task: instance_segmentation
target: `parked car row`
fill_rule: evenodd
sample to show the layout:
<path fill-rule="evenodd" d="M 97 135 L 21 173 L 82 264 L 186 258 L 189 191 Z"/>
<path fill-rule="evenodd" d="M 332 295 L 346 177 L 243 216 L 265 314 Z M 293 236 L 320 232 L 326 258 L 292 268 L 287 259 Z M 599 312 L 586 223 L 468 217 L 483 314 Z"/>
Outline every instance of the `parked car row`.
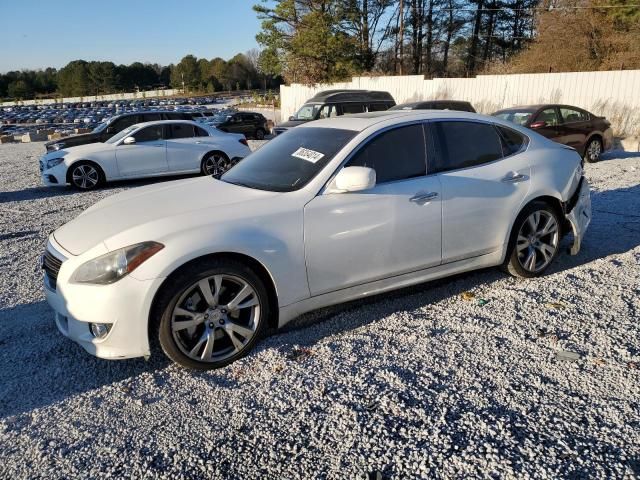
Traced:
<path fill-rule="evenodd" d="M 500 118 L 455 111 L 411 110 L 364 112 L 334 117 L 332 111 L 344 113 L 350 102 L 327 95 L 322 102 L 304 107 L 311 120 L 322 110 L 328 117 L 303 123 L 280 134 L 217 178 L 211 176 L 129 190 L 100 201 L 50 235 L 43 258 L 45 292 L 59 331 L 98 357 L 114 359 L 151 356 L 155 344 L 172 360 L 188 368 L 206 369 L 224 366 L 249 353 L 266 329 L 282 327 L 298 315 L 311 310 L 479 268 L 498 266 L 519 278 L 543 275 L 560 252 L 561 239 L 568 231 L 573 233 L 571 253 L 577 254 L 591 217 L 589 186 L 583 175 L 580 156 L 575 150 L 553 142 L 525 126 Z M 48 152 L 42 176 L 52 175 L 59 184 L 68 178 L 81 189 L 106 179 L 197 170 L 210 173 L 205 161 L 213 148 L 229 157 L 248 153 L 241 137 L 191 121 L 165 120 L 132 125 L 104 143 Z M 91 163 L 72 162 L 93 154 Z"/>

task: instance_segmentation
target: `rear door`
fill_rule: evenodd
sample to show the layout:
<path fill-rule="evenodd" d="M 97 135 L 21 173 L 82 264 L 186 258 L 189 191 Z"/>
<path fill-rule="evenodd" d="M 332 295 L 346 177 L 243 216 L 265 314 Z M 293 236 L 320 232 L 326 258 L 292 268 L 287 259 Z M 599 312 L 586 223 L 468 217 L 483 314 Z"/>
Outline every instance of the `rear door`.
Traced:
<path fill-rule="evenodd" d="M 136 139 L 136 144 L 128 145 L 121 144 L 116 147 L 116 157 L 119 171 L 122 176 L 133 176 L 162 173 L 168 171 L 166 151 L 166 143 L 163 137 L 163 128 L 161 124 L 157 124 L 140 129 L 132 135 Z"/>
<path fill-rule="evenodd" d="M 429 163 L 429 171 L 438 174 L 442 188 L 442 246 L 443 264 L 490 253 L 502 249 L 511 222 L 519 210 L 529 188 L 531 171 L 527 156 L 520 153 L 526 145 L 526 137 L 510 129 L 483 122 L 462 120 L 430 121 L 429 129 L 433 136 L 433 154 Z"/>
<path fill-rule="evenodd" d="M 591 132 L 591 128 L 590 115 L 586 112 L 570 107 L 561 106 L 559 109 L 561 122 L 560 125 L 561 143 L 573 147 L 582 153 L 588 136 Z"/>
<path fill-rule="evenodd" d="M 200 170 L 200 156 L 207 150 L 207 145 L 196 138 L 194 126 L 188 123 L 183 123 L 175 122 L 165 125 L 165 136 L 167 144 L 167 158 L 169 170 L 176 173 L 196 172 Z"/>

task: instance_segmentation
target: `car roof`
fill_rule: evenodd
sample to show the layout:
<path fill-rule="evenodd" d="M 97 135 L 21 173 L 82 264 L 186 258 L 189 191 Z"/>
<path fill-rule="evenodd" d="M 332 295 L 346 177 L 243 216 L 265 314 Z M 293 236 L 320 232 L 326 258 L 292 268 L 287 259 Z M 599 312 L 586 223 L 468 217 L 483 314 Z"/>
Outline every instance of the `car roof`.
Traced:
<path fill-rule="evenodd" d="M 150 126 L 158 124 L 163 124 L 161 125 L 172 123 L 170 124 L 180 123 L 198 126 L 203 127 L 204 124 L 189 120 L 169 119 L 171 120 L 159 120 L 143 122 L 137 123 L 132 125 L 132 127 L 141 127 Z"/>
<path fill-rule="evenodd" d="M 345 102 L 361 102 L 378 101 L 395 102 L 395 101 L 389 92 L 383 91 L 361 90 L 327 90 L 319 92 L 305 103 L 322 103 Z"/>
<path fill-rule="evenodd" d="M 507 125 L 511 123 L 501 121 L 495 117 L 468 112 L 445 110 L 388 110 L 385 111 L 346 115 L 308 122 L 298 126 L 295 128 L 311 128 L 315 127 L 326 128 L 334 128 L 358 131 L 362 131 L 378 123 L 390 120 L 397 120 L 397 123 L 401 123 L 416 120 L 445 119 L 480 120 Z"/>

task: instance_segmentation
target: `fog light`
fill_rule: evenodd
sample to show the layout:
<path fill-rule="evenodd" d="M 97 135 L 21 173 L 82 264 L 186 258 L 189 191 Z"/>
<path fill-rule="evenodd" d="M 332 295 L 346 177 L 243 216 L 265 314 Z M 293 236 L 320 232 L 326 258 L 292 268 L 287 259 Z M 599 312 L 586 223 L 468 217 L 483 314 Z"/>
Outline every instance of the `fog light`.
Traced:
<path fill-rule="evenodd" d="M 92 334 L 95 338 L 101 339 L 107 336 L 111 329 L 112 324 L 97 323 L 90 323 L 90 330 Z"/>

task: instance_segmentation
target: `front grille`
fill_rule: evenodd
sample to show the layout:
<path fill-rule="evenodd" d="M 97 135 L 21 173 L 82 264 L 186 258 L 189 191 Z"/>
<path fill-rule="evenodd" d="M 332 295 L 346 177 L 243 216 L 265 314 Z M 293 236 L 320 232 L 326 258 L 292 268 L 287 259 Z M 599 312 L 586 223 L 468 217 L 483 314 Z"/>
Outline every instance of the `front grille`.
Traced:
<path fill-rule="evenodd" d="M 62 264 L 62 261 L 54 256 L 47 250 L 46 250 L 42 258 L 42 267 L 45 273 L 48 283 L 51 288 L 55 290 L 59 271 Z"/>

